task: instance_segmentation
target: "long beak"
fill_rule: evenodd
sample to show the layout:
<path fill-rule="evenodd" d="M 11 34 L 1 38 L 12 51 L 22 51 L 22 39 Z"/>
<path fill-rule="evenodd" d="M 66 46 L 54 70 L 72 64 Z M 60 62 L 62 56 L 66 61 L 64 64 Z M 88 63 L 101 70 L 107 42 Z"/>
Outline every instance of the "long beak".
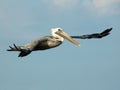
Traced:
<path fill-rule="evenodd" d="M 57 34 L 62 37 L 68 40 L 72 43 L 78 46 L 81 46 L 79 45 L 81 44 L 76 41 L 70 36 L 65 32 L 61 30 L 61 31 L 56 32 L 56 34 Z"/>

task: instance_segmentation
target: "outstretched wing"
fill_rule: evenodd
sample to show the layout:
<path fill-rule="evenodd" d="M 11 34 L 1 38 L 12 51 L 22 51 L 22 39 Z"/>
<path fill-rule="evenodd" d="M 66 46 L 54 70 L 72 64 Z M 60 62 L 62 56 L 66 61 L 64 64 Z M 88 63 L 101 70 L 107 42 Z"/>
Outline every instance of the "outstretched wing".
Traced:
<path fill-rule="evenodd" d="M 29 48 L 25 48 L 25 46 L 16 46 L 14 43 L 12 48 L 12 46 L 8 46 L 11 48 L 6 50 L 9 51 L 19 51 L 20 52 L 18 56 L 18 57 L 22 57 L 27 55 L 31 53 L 32 52 Z"/>
<path fill-rule="evenodd" d="M 8 46 L 11 48 L 7 49 L 7 51 L 19 51 L 20 52 L 18 56 L 18 57 L 22 57 L 27 55 L 31 53 L 34 49 L 34 48 L 39 42 L 39 40 L 34 40 L 36 41 L 33 41 L 29 43 L 22 46 L 16 46 L 14 43 L 12 48 L 12 46 Z"/>
<path fill-rule="evenodd" d="M 101 38 L 106 36 L 110 34 L 110 32 L 112 29 L 113 28 L 108 28 L 110 29 L 107 29 L 100 33 L 89 34 L 87 35 L 75 36 L 71 36 L 72 38 L 81 39 L 86 39 L 97 38 Z"/>
<path fill-rule="evenodd" d="M 12 46 L 9 46 L 9 50 L 8 48 L 7 51 L 19 51 L 20 52 L 18 56 L 19 57 L 23 57 L 29 54 L 33 51 L 35 50 L 39 50 L 40 47 L 39 46 L 43 43 L 47 41 L 48 37 L 46 35 L 45 37 L 38 39 L 26 44 L 21 46 L 16 46 L 14 43 L 12 48 Z"/>

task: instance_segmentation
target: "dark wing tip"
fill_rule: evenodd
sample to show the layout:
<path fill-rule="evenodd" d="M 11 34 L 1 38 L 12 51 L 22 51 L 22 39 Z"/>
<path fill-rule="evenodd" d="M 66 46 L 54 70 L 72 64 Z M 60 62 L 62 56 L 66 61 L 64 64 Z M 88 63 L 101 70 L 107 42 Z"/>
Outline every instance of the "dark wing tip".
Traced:
<path fill-rule="evenodd" d="M 108 28 L 110 29 L 107 29 L 100 34 L 109 33 L 112 29 L 113 28 Z"/>
<path fill-rule="evenodd" d="M 12 51 L 13 49 L 13 47 L 9 46 L 9 49 L 5 50 L 8 51 Z"/>
<path fill-rule="evenodd" d="M 102 37 L 106 36 L 110 34 L 110 31 L 114 28 L 110 28 L 108 29 L 107 29 L 100 33 L 100 37 Z"/>
<path fill-rule="evenodd" d="M 7 49 L 6 51 L 13 51 L 11 49 Z"/>
<path fill-rule="evenodd" d="M 100 33 L 96 33 L 90 34 L 79 36 L 71 36 L 72 38 L 85 39 L 100 38 L 104 37 L 110 34 L 110 31 L 114 28 L 108 28 L 110 29 L 105 29 L 104 31 Z"/>

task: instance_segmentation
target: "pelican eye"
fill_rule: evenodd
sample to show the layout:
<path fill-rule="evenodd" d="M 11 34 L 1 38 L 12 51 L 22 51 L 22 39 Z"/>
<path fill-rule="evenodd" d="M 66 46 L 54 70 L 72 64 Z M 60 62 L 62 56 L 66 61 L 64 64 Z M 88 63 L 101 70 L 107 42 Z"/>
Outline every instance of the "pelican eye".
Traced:
<path fill-rule="evenodd" d="M 58 32 L 62 32 L 62 30 L 60 29 L 58 29 Z"/>
<path fill-rule="evenodd" d="M 57 31 L 55 33 L 57 34 L 62 32 L 62 30 L 61 29 L 57 29 Z"/>

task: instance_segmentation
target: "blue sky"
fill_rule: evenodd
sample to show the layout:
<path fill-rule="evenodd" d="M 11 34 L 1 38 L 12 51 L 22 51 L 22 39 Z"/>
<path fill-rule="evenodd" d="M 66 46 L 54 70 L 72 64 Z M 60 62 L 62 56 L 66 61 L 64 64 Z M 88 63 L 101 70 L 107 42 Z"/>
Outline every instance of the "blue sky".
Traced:
<path fill-rule="evenodd" d="M 0 56 L 0 90 L 120 90 L 120 47 L 119 49 L 120 43 L 119 37 L 120 29 L 120 0 L 0 0 L 0 39 L 1 43 Z M 64 29 L 68 34 L 73 35 L 80 35 L 99 32 L 103 31 L 104 29 L 114 27 L 110 35 L 106 37 L 101 39 L 85 40 L 76 40 L 82 44 L 79 48 L 65 40 L 65 42 L 60 46 L 56 48 L 44 51 L 40 51 L 34 52 L 27 56 L 23 58 L 17 58 L 18 52 L 7 52 L 6 49 L 8 49 L 10 44 L 11 46 L 14 42 L 17 45 L 22 45 L 40 37 L 47 35 L 51 35 L 50 29 L 54 27 L 60 27 Z"/>

